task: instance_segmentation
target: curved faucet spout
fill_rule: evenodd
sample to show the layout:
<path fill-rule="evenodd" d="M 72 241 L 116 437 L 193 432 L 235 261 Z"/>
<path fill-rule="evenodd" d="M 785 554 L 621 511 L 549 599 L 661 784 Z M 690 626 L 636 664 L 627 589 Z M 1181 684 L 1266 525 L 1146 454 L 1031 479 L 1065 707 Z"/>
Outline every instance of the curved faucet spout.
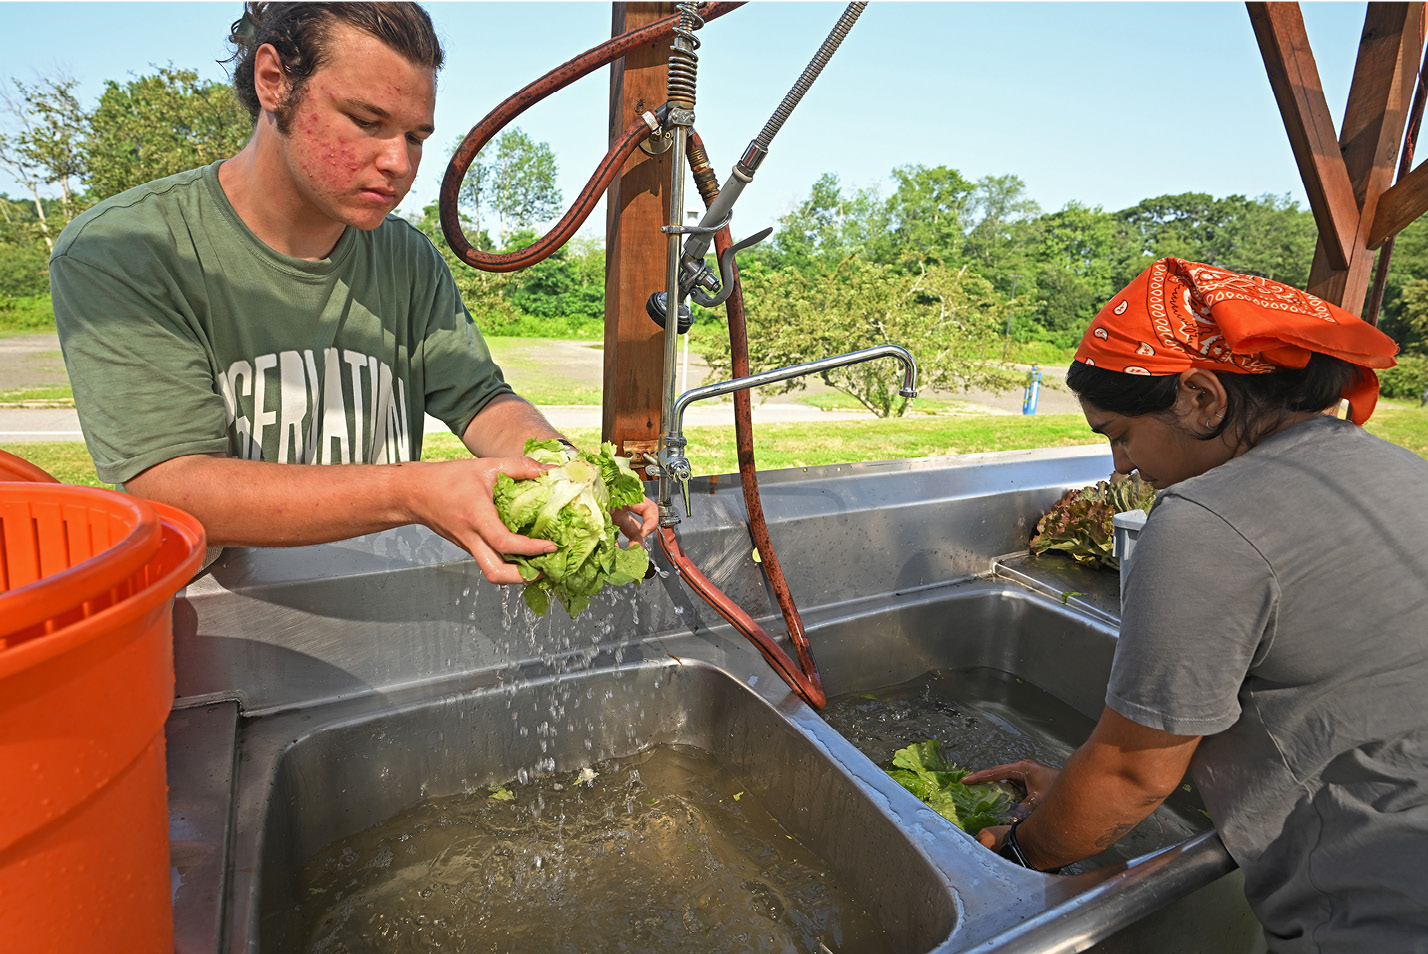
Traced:
<path fill-rule="evenodd" d="M 687 486 L 690 470 L 683 452 L 686 442 L 682 432 L 684 411 L 694 402 L 764 385 L 788 380 L 882 357 L 890 357 L 900 361 L 904 368 L 904 380 L 898 394 L 913 399 L 917 394 L 917 369 L 915 360 L 907 349 L 893 344 L 885 344 L 811 362 L 772 370 L 692 389 L 681 394 L 673 401 L 665 433 L 661 440 L 658 458 L 650 460 L 660 478 L 658 503 L 666 521 L 677 522 L 670 512 L 671 480 L 679 482 L 686 491 L 686 514 L 688 509 Z"/>
<path fill-rule="evenodd" d="M 785 367 L 692 389 L 678 396 L 674 403 L 672 419 L 666 433 L 674 440 L 682 439 L 682 417 L 688 406 L 697 401 L 725 395 L 736 391 L 788 380 L 882 357 L 891 357 L 900 361 L 904 368 L 904 382 L 898 393 L 904 397 L 912 398 L 917 396 L 917 369 L 915 360 L 908 350 L 898 345 L 886 344 L 793 366 Z"/>

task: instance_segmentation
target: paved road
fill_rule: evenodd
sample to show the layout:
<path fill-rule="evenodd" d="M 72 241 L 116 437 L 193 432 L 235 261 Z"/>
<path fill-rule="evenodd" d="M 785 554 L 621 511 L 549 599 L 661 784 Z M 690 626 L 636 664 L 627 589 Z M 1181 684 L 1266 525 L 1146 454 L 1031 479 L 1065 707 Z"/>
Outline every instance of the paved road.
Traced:
<path fill-rule="evenodd" d="M 51 333 L 0 338 L 0 392 L 68 384 L 57 336 Z M 76 415 L 72 408 L 0 407 L 0 443 L 72 440 L 82 439 Z M 870 419 L 872 415 L 859 411 L 822 411 L 798 401 L 782 398 L 753 404 L 754 423 L 775 423 Z M 965 404 L 966 413 L 1021 414 L 1023 394 L 1018 390 L 1000 395 L 983 391 L 945 395 Z M 543 406 L 542 411 L 556 428 L 598 428 L 601 423 L 601 408 L 591 405 L 573 406 Z M 733 425 L 732 403 L 706 402 L 692 405 L 685 414 L 685 426 Z M 1041 390 L 1038 410 L 1042 413 L 1073 413 L 1079 409 L 1069 393 L 1055 387 L 1060 372 L 1048 372 L 1045 377 L 1052 385 Z M 562 360 L 561 366 L 583 376 L 582 383 L 598 388 L 600 371 L 597 348 L 581 348 L 592 352 L 588 361 Z M 426 433 L 446 433 L 446 425 L 428 416 Z M 696 386 L 702 379 L 702 367 L 689 382 Z M 818 384 L 812 390 L 828 390 Z"/>

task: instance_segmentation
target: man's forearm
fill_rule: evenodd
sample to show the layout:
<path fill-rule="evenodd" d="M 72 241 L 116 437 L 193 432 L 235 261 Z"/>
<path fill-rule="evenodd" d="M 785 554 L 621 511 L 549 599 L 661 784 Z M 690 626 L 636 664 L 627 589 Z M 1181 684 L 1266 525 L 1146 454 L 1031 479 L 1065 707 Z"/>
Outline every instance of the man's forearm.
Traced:
<path fill-rule="evenodd" d="M 492 399 L 471 421 L 462 436 L 463 443 L 476 457 L 514 457 L 523 455 L 525 441 L 530 438 L 544 439 L 556 439 L 563 436 L 553 428 L 537 408 L 525 399 L 513 394 L 505 394 Z"/>
<path fill-rule="evenodd" d="M 419 521 L 412 504 L 424 463 L 329 465 L 280 464 L 223 457 L 191 456 L 168 460 L 131 479 L 124 488 L 135 495 L 171 504 L 191 513 L 204 525 L 211 546 L 293 546 L 335 541 Z"/>

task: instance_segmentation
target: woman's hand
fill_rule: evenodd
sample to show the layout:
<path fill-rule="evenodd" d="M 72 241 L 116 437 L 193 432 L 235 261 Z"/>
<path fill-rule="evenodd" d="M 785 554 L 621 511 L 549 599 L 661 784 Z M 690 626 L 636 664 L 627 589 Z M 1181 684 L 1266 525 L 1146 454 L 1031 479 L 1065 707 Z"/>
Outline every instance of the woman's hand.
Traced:
<path fill-rule="evenodd" d="M 1017 818 L 1024 818 L 1032 812 L 1052 786 L 1060 774 L 1059 769 L 1034 760 L 1023 760 L 970 773 L 962 779 L 964 784 L 1003 781 L 1013 781 L 1022 785 L 1026 792 L 1026 798 L 1012 809 L 1012 814 Z M 981 830 L 977 836 L 980 843 L 995 851 L 999 851 L 1008 826 L 990 826 Z"/>
<path fill-rule="evenodd" d="M 1001 765 L 971 773 L 962 779 L 964 784 L 1005 781 L 1013 781 L 1022 785 L 1026 792 L 1025 799 L 1012 809 L 1013 816 L 1019 819 L 1027 817 L 1036 807 L 1060 774 L 1060 769 L 1030 759 Z M 999 853 L 1010 825 L 986 826 L 977 833 L 976 838 L 984 846 Z"/>

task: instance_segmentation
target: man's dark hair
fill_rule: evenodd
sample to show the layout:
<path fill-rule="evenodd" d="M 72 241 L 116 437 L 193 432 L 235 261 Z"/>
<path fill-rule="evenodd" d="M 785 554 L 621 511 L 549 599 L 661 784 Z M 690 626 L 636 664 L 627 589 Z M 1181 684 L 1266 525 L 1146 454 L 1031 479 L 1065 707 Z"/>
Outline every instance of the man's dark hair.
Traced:
<path fill-rule="evenodd" d="M 261 45 L 273 44 L 290 85 L 276 113 L 278 131 L 288 133 L 294 107 L 300 100 L 312 75 L 326 62 L 332 24 L 345 23 L 375 37 L 415 65 L 438 71 L 444 62 L 444 52 L 428 14 L 416 3 L 394 2 L 348 3 L 288 3 L 248 2 L 243 17 L 232 25 L 229 40 L 236 50 L 228 62 L 235 64 L 232 77 L 236 94 L 256 122 L 262 110 L 254 86 L 254 55 Z"/>
<path fill-rule="evenodd" d="M 1332 356 L 1314 353 L 1303 369 L 1287 368 L 1274 373 L 1260 374 L 1214 372 L 1227 391 L 1227 407 L 1222 421 L 1203 439 L 1212 439 L 1228 431 L 1239 442 L 1252 446 L 1277 429 L 1291 413 L 1307 411 L 1320 412 L 1337 405 L 1348 385 L 1364 372 L 1359 367 Z M 1077 396 L 1098 409 L 1128 417 L 1170 412 L 1179 389 L 1179 375 L 1135 375 L 1074 361 L 1067 373 L 1066 384 Z"/>

